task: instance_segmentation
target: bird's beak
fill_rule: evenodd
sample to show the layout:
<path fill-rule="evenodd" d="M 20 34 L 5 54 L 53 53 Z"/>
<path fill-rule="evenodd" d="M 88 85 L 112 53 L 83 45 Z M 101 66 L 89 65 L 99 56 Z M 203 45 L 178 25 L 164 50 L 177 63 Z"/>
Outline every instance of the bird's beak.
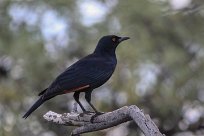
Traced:
<path fill-rule="evenodd" d="M 130 37 L 120 37 L 120 39 L 118 41 L 120 42 L 130 39 Z"/>

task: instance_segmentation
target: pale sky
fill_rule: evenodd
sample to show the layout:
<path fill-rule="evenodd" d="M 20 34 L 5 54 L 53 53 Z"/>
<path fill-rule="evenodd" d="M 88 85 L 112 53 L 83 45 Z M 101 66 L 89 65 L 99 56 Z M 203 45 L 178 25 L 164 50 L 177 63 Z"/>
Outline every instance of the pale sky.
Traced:
<path fill-rule="evenodd" d="M 103 3 L 95 1 L 96 0 L 79 0 L 78 4 L 80 11 L 80 12 L 82 15 L 82 20 L 81 20 L 84 25 L 89 26 L 94 25 L 92 24 L 98 23 L 102 21 L 103 21 L 103 20 L 108 12 L 108 7 L 103 4 Z"/>

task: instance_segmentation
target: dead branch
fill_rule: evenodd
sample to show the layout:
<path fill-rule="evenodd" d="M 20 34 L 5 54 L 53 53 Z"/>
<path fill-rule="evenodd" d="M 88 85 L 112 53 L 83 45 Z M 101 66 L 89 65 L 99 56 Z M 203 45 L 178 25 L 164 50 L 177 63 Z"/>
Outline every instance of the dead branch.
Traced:
<path fill-rule="evenodd" d="M 73 136 L 77 136 L 83 133 L 86 133 L 100 130 L 112 127 L 128 121 L 133 120 L 138 126 L 141 129 L 145 136 L 163 136 L 160 132 L 158 128 L 155 124 L 151 119 L 149 115 L 145 115 L 137 106 L 134 105 L 130 106 L 125 106 L 121 108 L 114 111 L 105 113 L 94 118 L 95 119 L 91 118 L 96 114 L 91 112 L 87 113 L 77 113 L 77 111 L 75 107 L 75 112 L 60 114 L 50 111 L 48 112 L 43 116 L 45 120 L 56 123 L 57 124 L 71 126 L 78 126 L 77 128 L 73 130 L 71 135 Z"/>

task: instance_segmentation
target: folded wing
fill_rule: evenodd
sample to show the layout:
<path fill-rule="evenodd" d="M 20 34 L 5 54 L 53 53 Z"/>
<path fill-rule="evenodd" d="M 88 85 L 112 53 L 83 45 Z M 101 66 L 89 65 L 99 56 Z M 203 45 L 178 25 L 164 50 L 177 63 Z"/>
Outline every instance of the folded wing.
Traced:
<path fill-rule="evenodd" d="M 74 64 L 56 78 L 56 79 L 48 88 L 42 96 L 48 99 L 57 95 L 71 92 L 85 90 L 93 89 L 98 87 L 105 83 L 110 77 L 115 69 L 108 65 L 106 66 L 104 66 L 103 61 L 98 60 L 94 59 L 95 60 L 90 59 L 86 59 L 84 60 L 78 61 L 78 62 Z"/>

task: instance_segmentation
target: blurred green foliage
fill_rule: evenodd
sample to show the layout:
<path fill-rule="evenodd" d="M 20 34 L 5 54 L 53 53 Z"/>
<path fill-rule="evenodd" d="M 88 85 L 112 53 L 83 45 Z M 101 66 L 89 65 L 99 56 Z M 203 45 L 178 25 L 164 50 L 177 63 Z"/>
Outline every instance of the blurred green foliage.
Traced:
<path fill-rule="evenodd" d="M 57 112 L 66 112 L 70 111 L 74 101 L 71 94 L 56 97 L 42 106 L 25 121 L 21 117 L 23 114 L 37 98 L 37 94 L 49 85 L 54 78 L 68 66 L 80 58 L 93 51 L 99 38 L 104 35 L 113 34 L 124 36 L 130 36 L 131 40 L 125 42 L 117 48 L 118 65 L 113 77 L 104 86 L 99 88 L 94 92 L 93 101 L 94 105 L 103 111 L 110 111 L 125 105 L 136 105 L 141 108 L 153 118 L 162 132 L 168 136 L 204 135 L 204 109 L 203 105 L 204 99 L 204 45 L 204 12 L 202 0 L 192 0 L 187 6 L 175 9 L 170 0 L 97 0 L 75 0 L 23 1 L 4 0 L 0 2 L 0 136 L 30 136 L 34 135 L 47 136 L 68 135 L 73 128 L 69 127 L 59 126 L 47 123 L 42 119 L 42 115 L 49 110 L 53 110 Z M 84 11 L 80 11 L 80 4 L 89 3 L 94 1 L 105 7 L 107 11 L 101 11 L 106 13 L 104 18 L 99 22 L 89 25 L 85 25 L 82 20 Z M 127 123 L 120 126 L 103 131 L 86 134 L 84 135 L 104 135 L 131 136 L 140 135 L 136 125 L 132 123 Z"/>

